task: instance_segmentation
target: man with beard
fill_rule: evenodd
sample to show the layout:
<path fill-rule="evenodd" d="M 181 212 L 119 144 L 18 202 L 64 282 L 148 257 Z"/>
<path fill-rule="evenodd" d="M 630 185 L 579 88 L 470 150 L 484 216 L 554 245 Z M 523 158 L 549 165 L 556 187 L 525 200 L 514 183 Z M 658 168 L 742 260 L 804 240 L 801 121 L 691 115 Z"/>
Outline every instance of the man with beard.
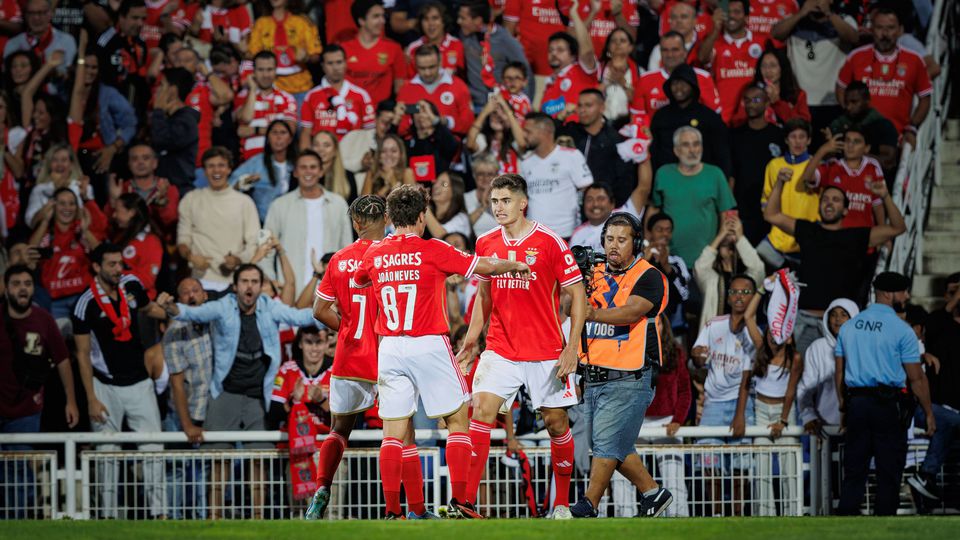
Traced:
<path fill-rule="evenodd" d="M 122 431 L 124 423 L 134 432 L 157 432 L 162 429 L 153 383 L 144 362 L 145 349 L 139 330 L 139 317 L 143 315 L 162 316 L 162 312 L 151 303 L 143 286 L 135 276 L 123 273 L 122 247 L 104 241 L 90 255 L 94 277 L 89 286 L 77 300 L 71 319 L 75 338 L 79 369 L 87 398 L 87 407 L 94 431 L 112 433 Z M 145 496 L 152 518 L 163 514 L 163 493 L 161 487 L 163 464 L 159 461 L 148 461 L 144 467 Z M 101 492 L 103 518 L 117 518 L 117 483 L 118 463 L 114 460 L 104 470 Z M 162 450 L 162 444 L 140 444 L 139 450 Z M 120 450 L 120 445 L 97 445 L 98 450 Z"/>
<path fill-rule="evenodd" d="M 79 417 L 74 392 L 73 377 L 67 348 L 62 336 L 51 315 L 45 310 L 33 305 L 34 281 L 32 271 L 26 265 L 13 265 L 4 272 L 5 301 L 0 310 L 0 324 L 4 325 L 0 333 L 0 433 L 38 432 L 43 404 L 43 385 L 52 368 L 57 369 L 66 397 L 65 417 L 68 427 L 73 428 L 78 422 Z M 4 450 L 20 450 L 29 448 L 16 445 L 5 445 Z"/>
<path fill-rule="evenodd" d="M 233 274 L 233 291 L 215 301 L 196 306 L 175 302 L 169 294 L 161 293 L 156 301 L 174 320 L 198 323 L 212 323 L 214 369 L 210 389 L 210 401 L 204 422 L 204 431 L 261 431 L 266 429 L 265 413 L 269 406 L 273 384 L 280 367 L 279 325 L 302 326 L 314 325 L 310 309 L 295 309 L 262 294 L 263 273 L 257 265 L 241 264 Z M 224 504 L 222 491 L 227 471 L 224 465 L 213 468 L 210 501 L 212 518 L 217 519 Z M 262 518 L 263 504 L 260 462 L 253 462 L 251 469 L 254 519 Z M 271 443 L 252 443 L 244 447 L 255 448 L 273 448 Z M 223 449 L 233 447 L 226 443 L 213 443 L 205 446 Z"/>
<path fill-rule="evenodd" d="M 843 454 L 843 479 L 838 515 L 860 515 L 871 458 L 875 461 L 877 487 L 874 505 L 876 515 L 896 515 L 899 504 L 901 480 L 907 454 L 907 429 L 917 407 L 913 400 L 906 401 L 905 380 L 909 381 L 910 389 L 917 399 L 926 417 L 926 436 L 932 436 L 937 429 L 927 381 L 922 370 L 917 337 L 911 327 L 899 318 L 909 299 L 910 279 L 896 272 L 883 272 L 874 279 L 876 301 L 841 327 L 834 352 L 836 359 L 836 386 L 840 409 L 845 416 L 845 450 Z"/>
<path fill-rule="evenodd" d="M 794 332 L 797 349 L 802 355 L 810 343 L 822 336 L 821 320 L 824 312 L 834 299 L 844 297 L 851 291 L 857 291 L 863 275 L 864 254 L 868 247 L 876 247 L 902 234 L 906 229 L 903 217 L 882 180 L 871 184 L 871 191 L 882 200 L 889 222 L 871 227 L 843 228 L 842 224 L 849 202 L 846 193 L 838 187 L 831 185 L 825 188 L 820 195 L 819 210 L 820 221 L 815 222 L 789 217 L 781 211 L 781 197 L 786 177 L 778 175 L 764 212 L 765 220 L 782 231 L 795 237 L 800 247 L 803 262 L 799 270 L 798 280 L 806 285 L 800 298 Z"/>

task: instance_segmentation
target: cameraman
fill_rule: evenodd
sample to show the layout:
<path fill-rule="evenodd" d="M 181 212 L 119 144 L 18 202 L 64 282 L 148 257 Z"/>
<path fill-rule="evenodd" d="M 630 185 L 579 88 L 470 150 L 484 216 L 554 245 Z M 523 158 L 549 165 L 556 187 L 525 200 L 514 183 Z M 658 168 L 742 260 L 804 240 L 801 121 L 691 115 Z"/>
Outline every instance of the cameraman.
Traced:
<path fill-rule="evenodd" d="M 653 400 L 656 370 L 661 360 L 658 319 L 668 301 L 668 285 L 666 277 L 648 262 L 637 256 L 642 242 L 642 225 L 636 217 L 625 213 L 613 213 L 601 232 L 607 261 L 596 263 L 585 279 L 588 283 L 589 298 L 585 329 L 588 351 L 580 355 L 581 371 L 585 385 L 583 410 L 587 423 L 593 453 L 590 482 L 585 495 L 570 511 L 576 517 L 597 517 L 596 508 L 616 469 L 643 493 L 640 516 L 658 517 L 672 502 L 672 494 L 653 480 L 634 449 L 646 409 Z"/>

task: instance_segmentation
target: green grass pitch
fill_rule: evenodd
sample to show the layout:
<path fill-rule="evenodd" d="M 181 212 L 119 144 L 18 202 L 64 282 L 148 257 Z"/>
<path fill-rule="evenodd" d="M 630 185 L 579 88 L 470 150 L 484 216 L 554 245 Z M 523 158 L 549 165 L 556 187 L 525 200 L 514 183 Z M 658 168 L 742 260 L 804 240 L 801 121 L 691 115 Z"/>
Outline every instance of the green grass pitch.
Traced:
<path fill-rule="evenodd" d="M 275 521 L 167 522 L 102 521 L 98 522 L 59 521 L 55 522 L 0 522 L 0 538 L 5 540 L 100 539 L 140 540 L 167 539 L 190 540 L 204 538 L 230 540 L 254 539 L 311 540 L 433 540 L 680 540 L 712 539 L 813 540 L 884 540 L 889 539 L 928 540 L 960 538 L 960 517 L 826 518 L 704 518 L 682 519 L 607 519 L 554 522 L 543 520 L 515 520 L 400 522 L 368 521 L 322 522 Z"/>

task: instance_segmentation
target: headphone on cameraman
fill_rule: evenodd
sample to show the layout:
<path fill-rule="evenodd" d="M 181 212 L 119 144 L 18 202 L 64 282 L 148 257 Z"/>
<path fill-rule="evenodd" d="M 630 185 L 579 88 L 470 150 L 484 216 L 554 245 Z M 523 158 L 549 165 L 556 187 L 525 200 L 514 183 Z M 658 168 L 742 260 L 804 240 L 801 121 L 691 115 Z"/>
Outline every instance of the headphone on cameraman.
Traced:
<path fill-rule="evenodd" d="M 601 245 L 605 242 L 606 231 L 611 221 L 615 218 L 623 218 L 628 221 L 633 230 L 633 253 L 634 257 L 638 258 L 642 255 L 643 241 L 643 226 L 639 218 L 628 212 L 616 212 L 611 214 L 603 226 L 601 233 Z"/>

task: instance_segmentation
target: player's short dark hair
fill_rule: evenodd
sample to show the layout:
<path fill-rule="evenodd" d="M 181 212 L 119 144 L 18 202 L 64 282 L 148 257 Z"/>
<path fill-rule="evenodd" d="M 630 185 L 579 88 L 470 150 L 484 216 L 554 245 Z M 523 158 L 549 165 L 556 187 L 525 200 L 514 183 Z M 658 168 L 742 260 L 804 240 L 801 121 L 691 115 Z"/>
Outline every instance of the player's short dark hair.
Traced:
<path fill-rule="evenodd" d="M 506 189 L 514 193 L 519 193 L 528 198 L 528 188 L 526 180 L 520 174 L 503 174 L 496 177 L 491 184 L 491 189 Z"/>
<path fill-rule="evenodd" d="M 13 275 L 25 273 L 30 274 L 33 278 L 33 273 L 27 265 L 21 264 L 17 264 L 9 267 L 5 270 L 3 278 L 5 287 L 9 285 L 9 282 Z"/>
<path fill-rule="evenodd" d="M 180 101 L 185 101 L 193 89 L 196 82 L 195 76 L 185 69 L 177 67 L 164 69 L 163 76 L 167 83 L 176 88 L 178 97 Z"/>
<path fill-rule="evenodd" d="M 132 9 L 139 8 L 146 8 L 145 0 L 123 0 L 120 5 L 117 12 L 119 16 L 127 16 Z"/>
<path fill-rule="evenodd" d="M 489 3 L 485 0 L 471 0 L 460 5 L 460 7 L 465 7 L 469 10 L 469 14 L 471 18 L 481 17 L 485 24 L 489 24 L 491 21 L 491 11 Z"/>
<path fill-rule="evenodd" d="M 548 44 L 557 41 L 562 41 L 566 43 L 572 56 L 577 57 L 579 53 L 578 43 L 575 38 L 565 31 L 559 31 L 550 35 L 548 39 Z"/>
<path fill-rule="evenodd" d="M 856 92 L 861 94 L 865 100 L 869 101 L 870 97 L 869 87 L 863 81 L 855 80 L 850 83 L 845 90 L 844 94 L 846 95 L 852 92 Z"/>
<path fill-rule="evenodd" d="M 801 130 L 805 132 L 808 137 L 812 137 L 812 127 L 810 123 L 804 119 L 799 117 L 795 117 L 787 121 L 784 126 L 784 134 L 787 136 L 794 131 Z"/>
<path fill-rule="evenodd" d="M 359 20 L 364 19 L 372 8 L 376 6 L 383 6 L 383 2 L 380 0 L 355 0 L 351 6 L 350 11 L 355 23 L 359 27 Z"/>
<path fill-rule="evenodd" d="M 272 51 L 268 50 L 264 50 L 257 53 L 253 58 L 254 65 L 258 60 L 269 60 L 277 64 L 277 59 L 275 55 Z"/>
<path fill-rule="evenodd" d="M 596 88 L 589 88 L 582 90 L 579 94 L 580 97 L 587 95 L 593 95 L 598 98 L 601 102 L 605 102 L 605 96 L 603 92 Z"/>
<path fill-rule="evenodd" d="M 265 282 L 264 281 L 264 274 L 262 269 L 258 265 L 251 263 L 244 263 L 239 266 L 234 272 L 232 277 L 233 285 L 235 286 L 238 284 L 241 273 L 251 270 L 255 270 L 258 272 L 261 283 Z"/>
<path fill-rule="evenodd" d="M 844 209 L 849 209 L 849 198 L 845 190 L 836 185 L 828 185 L 823 188 L 820 194 L 821 198 L 827 191 L 832 189 L 840 192 L 843 198 Z"/>
<path fill-rule="evenodd" d="M 755 279 L 749 275 L 745 273 L 739 273 L 731 276 L 730 283 L 732 284 L 734 280 L 740 279 L 749 281 L 752 287 L 756 292 L 757 286 Z"/>
<path fill-rule="evenodd" d="M 123 247 L 108 241 L 100 243 L 90 254 L 89 259 L 92 264 L 102 265 L 105 254 L 117 253 L 122 255 Z"/>
<path fill-rule="evenodd" d="M 608 183 L 604 182 L 594 182 L 585 189 L 584 194 L 585 196 L 587 192 L 593 190 L 600 190 L 604 192 L 611 201 L 611 202 L 615 201 L 614 192 L 612 188 Z"/>
<path fill-rule="evenodd" d="M 352 219 L 362 224 L 378 222 L 384 220 L 386 215 L 386 202 L 383 197 L 376 195 L 365 195 L 358 198 L 352 202 L 349 208 L 349 213 Z"/>
<path fill-rule="evenodd" d="M 345 50 L 339 45 L 335 43 L 331 43 L 326 45 L 323 49 L 321 55 L 321 59 L 329 54 L 333 54 L 338 52 L 344 54 L 344 58 L 346 55 Z"/>
<path fill-rule="evenodd" d="M 420 216 L 427 210 L 428 199 L 426 191 L 421 186 L 412 184 L 404 184 L 393 189 L 388 196 L 386 202 L 386 212 L 395 227 L 415 226 Z"/>
<path fill-rule="evenodd" d="M 440 56 L 440 52 L 437 46 L 430 44 L 424 44 L 417 48 L 414 55 L 416 57 L 436 56 L 439 60 Z"/>
<path fill-rule="evenodd" d="M 233 155 L 228 149 L 222 146 L 212 146 L 203 153 L 201 157 L 201 164 L 205 165 L 208 160 L 219 157 L 224 158 L 227 162 L 229 167 L 233 167 Z"/>
<path fill-rule="evenodd" d="M 668 221 L 673 227 L 674 222 L 671 216 L 663 212 L 660 212 L 650 217 L 647 221 L 646 228 L 648 232 L 653 230 L 654 226 L 661 221 Z"/>
<path fill-rule="evenodd" d="M 553 118 L 546 114 L 541 112 L 530 112 L 525 117 L 526 122 L 532 122 L 544 128 L 548 128 L 556 134 L 557 127 L 556 122 Z"/>
<path fill-rule="evenodd" d="M 502 68 L 501 73 L 501 77 L 505 74 L 508 69 L 514 69 L 519 70 L 523 74 L 524 78 L 529 78 L 529 73 L 526 65 L 519 61 L 514 60 L 509 62 Z"/>

